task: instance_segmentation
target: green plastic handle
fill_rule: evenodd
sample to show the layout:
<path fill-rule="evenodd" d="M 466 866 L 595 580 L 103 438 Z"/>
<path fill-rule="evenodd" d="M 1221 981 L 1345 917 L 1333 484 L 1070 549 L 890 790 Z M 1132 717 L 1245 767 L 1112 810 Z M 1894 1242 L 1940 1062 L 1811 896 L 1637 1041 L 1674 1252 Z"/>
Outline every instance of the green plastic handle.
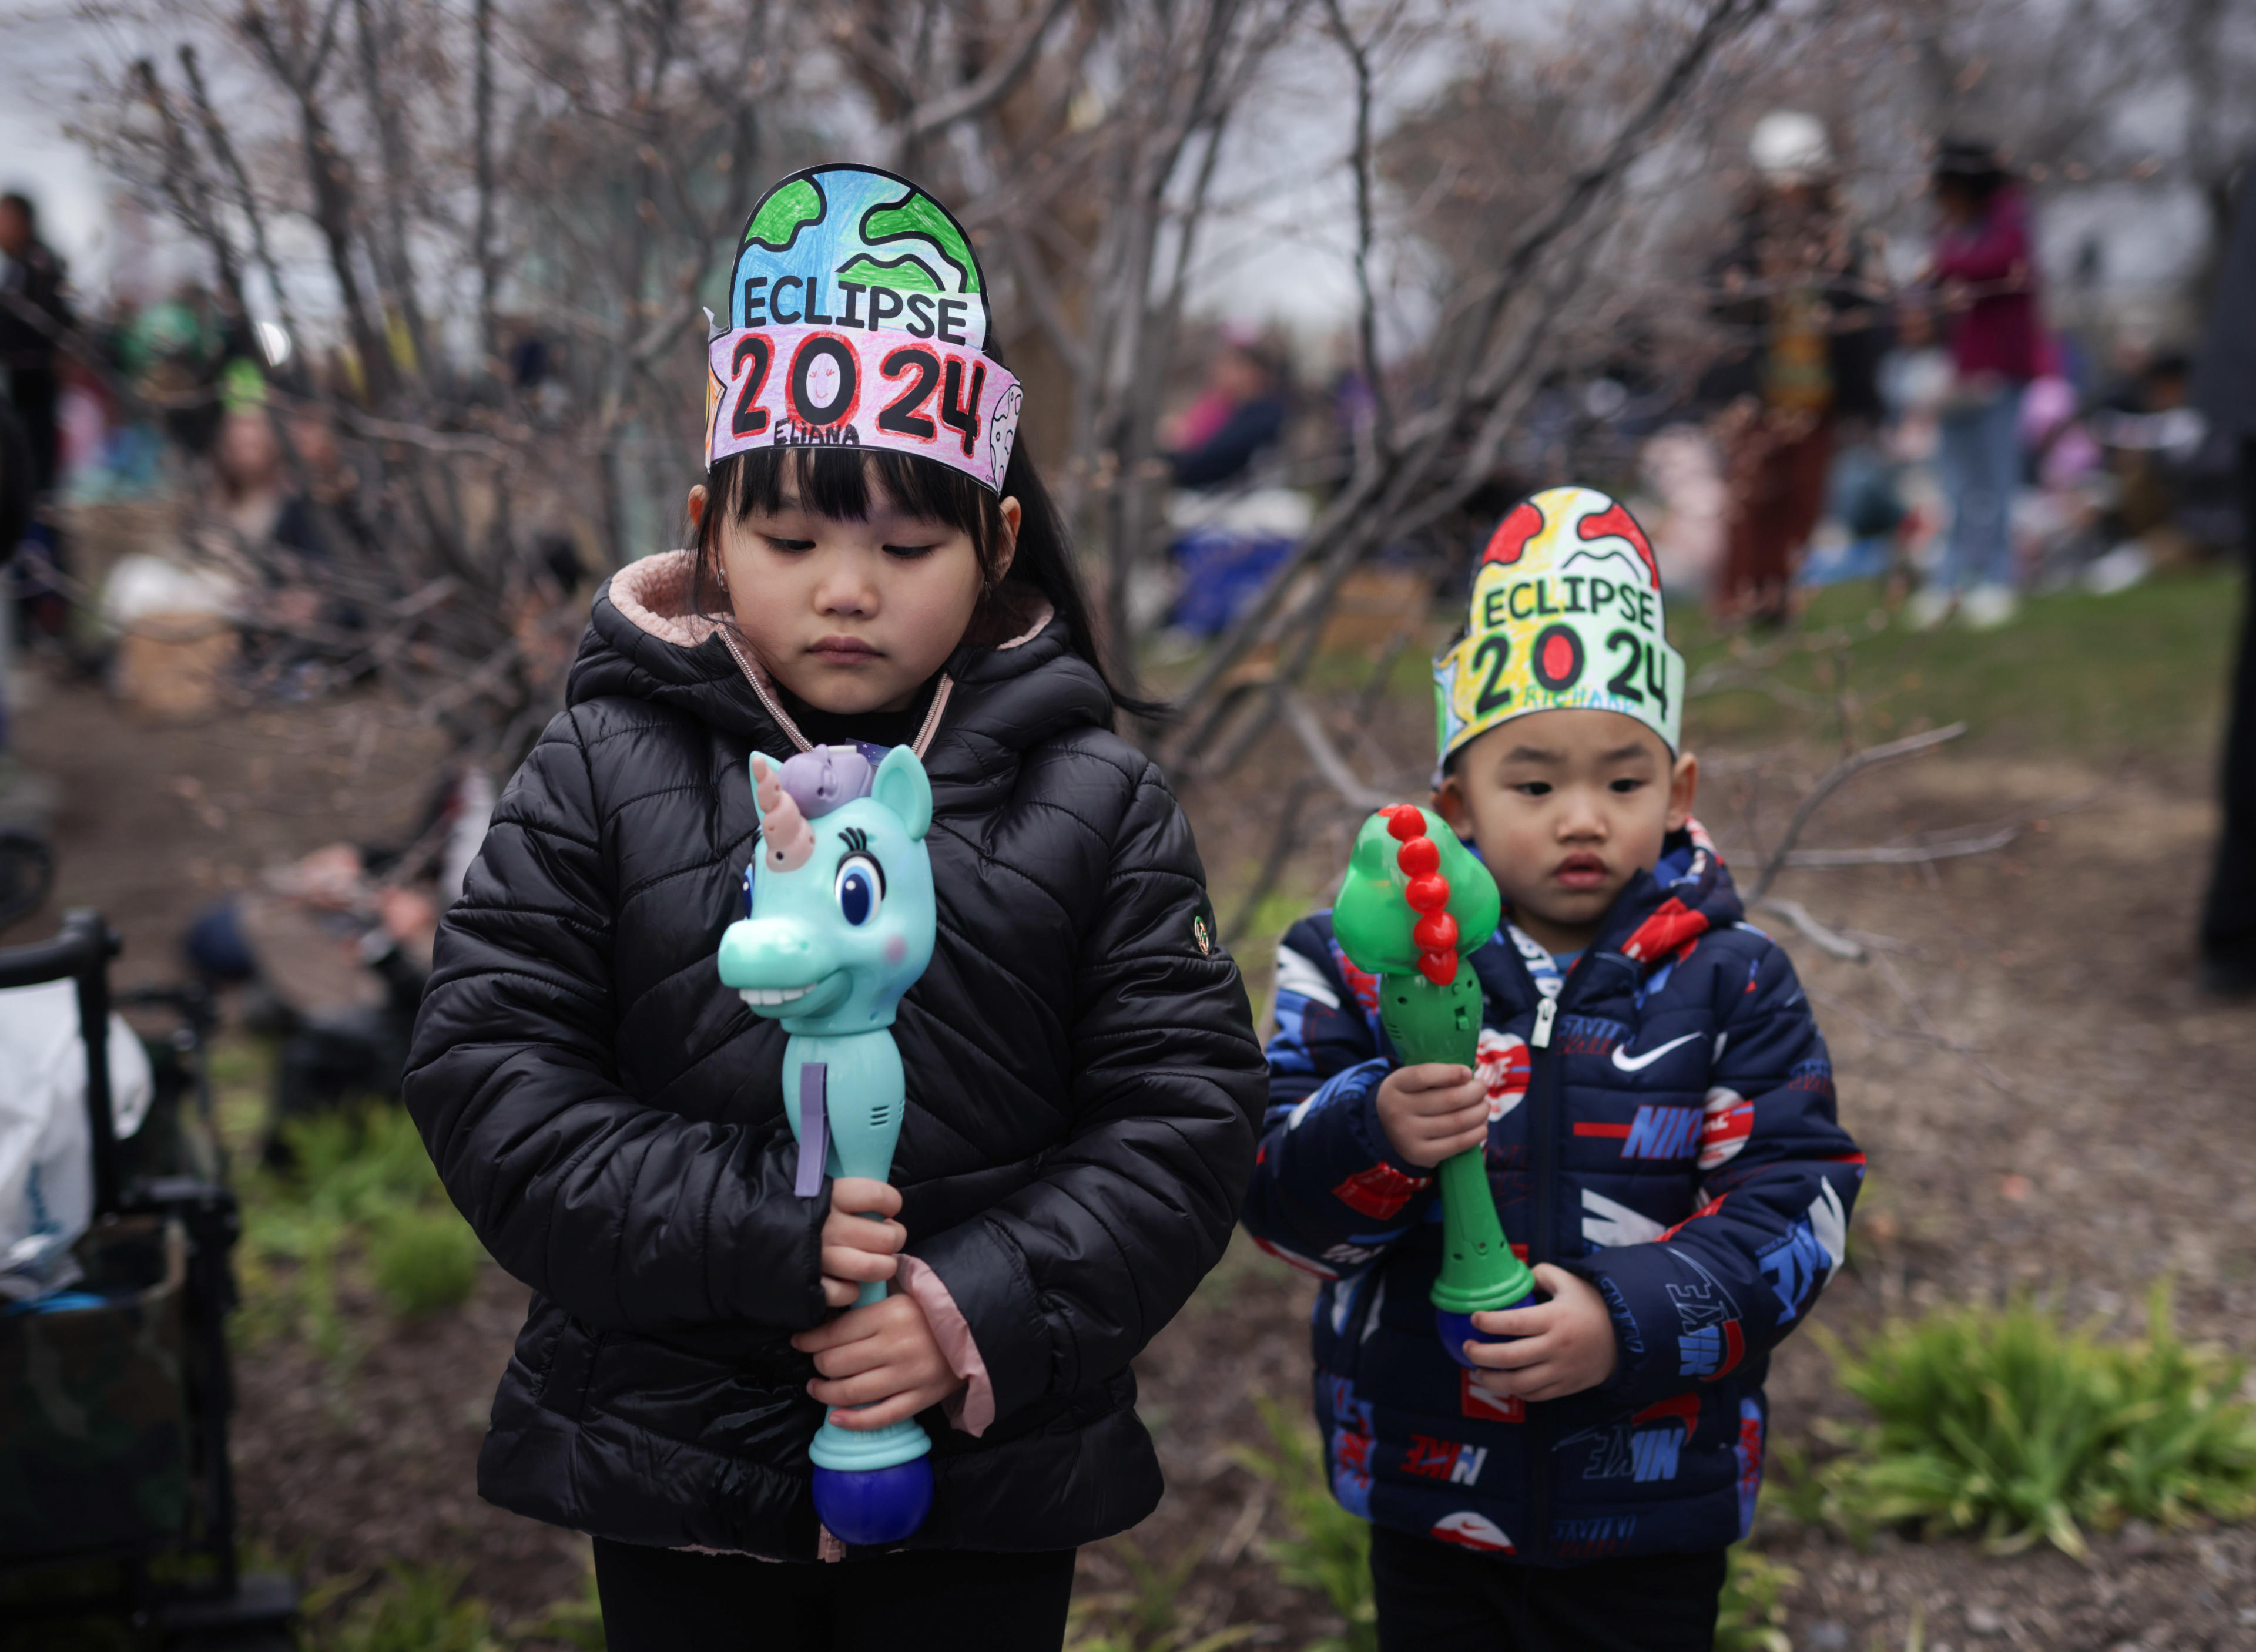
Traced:
<path fill-rule="evenodd" d="M 1406 1064 L 1447 1063 L 1477 1071 L 1483 998 L 1477 975 L 1459 954 L 1487 941 L 1502 915 L 1500 898 L 1491 876 L 1431 811 L 1417 810 L 1419 830 L 1402 818 L 1406 806 L 1373 816 L 1360 831 L 1334 910 L 1334 931 L 1350 962 L 1378 976 L 1381 1024 Z M 1443 1261 L 1430 1297 L 1435 1308 L 1457 1314 L 1500 1309 L 1520 1301 L 1534 1288 L 1532 1272 L 1512 1252 L 1502 1230 L 1486 1176 L 1484 1148 L 1473 1148 L 1438 1166 L 1443 1221 Z M 1437 902 L 1432 886 L 1413 889 L 1420 877 L 1445 879 L 1445 899 Z M 1434 861 L 1430 873 L 1404 868 L 1405 858 L 1415 868 Z M 1453 924 L 1433 924 L 1435 912 L 1447 912 Z M 1447 938 L 1446 949 L 1420 944 Z M 1433 844 L 1432 851 L 1408 847 L 1421 840 Z"/>

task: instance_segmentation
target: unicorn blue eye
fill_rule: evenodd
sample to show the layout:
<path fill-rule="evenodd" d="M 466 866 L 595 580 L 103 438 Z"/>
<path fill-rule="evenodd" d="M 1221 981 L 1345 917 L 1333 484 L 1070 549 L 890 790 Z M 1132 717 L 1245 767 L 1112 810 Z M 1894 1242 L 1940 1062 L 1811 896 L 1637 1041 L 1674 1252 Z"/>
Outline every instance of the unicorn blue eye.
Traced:
<path fill-rule="evenodd" d="M 875 861 L 865 854 L 853 854 L 842 860 L 836 875 L 835 894 L 842 915 L 850 925 L 860 926 L 867 923 L 881 906 L 884 892 L 883 873 Z"/>
<path fill-rule="evenodd" d="M 749 920 L 753 915 L 754 890 L 754 877 L 752 869 L 748 867 L 744 875 L 742 896 L 743 903 L 743 916 Z"/>

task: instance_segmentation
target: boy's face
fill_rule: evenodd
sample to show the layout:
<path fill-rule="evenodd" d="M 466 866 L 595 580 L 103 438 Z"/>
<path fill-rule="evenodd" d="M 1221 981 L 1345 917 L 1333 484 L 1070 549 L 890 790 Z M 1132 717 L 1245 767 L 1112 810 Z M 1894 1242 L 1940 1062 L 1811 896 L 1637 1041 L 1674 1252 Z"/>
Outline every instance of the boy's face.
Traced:
<path fill-rule="evenodd" d="M 1591 942 L 1612 903 L 1636 873 L 1656 866 L 1666 836 L 1691 818 L 1698 765 L 1689 752 L 1672 760 L 1662 741 L 1641 722 L 1618 713 L 1576 709 L 1532 713 L 1491 729 L 1463 748 L 1435 796 L 1435 807 L 1461 834 L 1472 837 L 1520 928 L 1552 952 L 1577 950 Z"/>

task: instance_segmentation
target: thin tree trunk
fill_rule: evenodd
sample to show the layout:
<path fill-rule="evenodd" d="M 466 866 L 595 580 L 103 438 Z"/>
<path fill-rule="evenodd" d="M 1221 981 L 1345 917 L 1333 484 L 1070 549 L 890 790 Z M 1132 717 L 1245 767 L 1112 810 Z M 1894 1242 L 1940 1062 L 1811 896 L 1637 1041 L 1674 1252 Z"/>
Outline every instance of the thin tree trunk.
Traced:
<path fill-rule="evenodd" d="M 383 52 L 371 0 L 353 0 L 365 93 L 377 138 L 378 157 L 383 179 L 382 234 L 367 237 L 375 254 L 373 263 L 405 327 L 419 377 L 430 369 L 429 345 L 417 295 L 408 243 L 405 203 L 409 186 L 409 164 L 398 108 L 388 90 L 383 68 Z"/>
<path fill-rule="evenodd" d="M 492 109 L 493 99 L 492 53 L 493 0 L 476 0 L 475 13 L 475 165 L 476 207 L 475 257 L 479 277 L 479 322 L 482 354 L 490 364 L 498 361 L 499 345 L 496 310 L 499 262 L 494 248 L 496 187 Z"/>
<path fill-rule="evenodd" d="M 214 157 L 233 184 L 237 205 L 248 222 L 253 254 L 267 280 L 296 373 L 306 371 L 303 341 L 279 267 L 270 248 L 264 214 L 242 162 L 208 96 L 194 45 L 182 44 L 179 54 L 197 115 Z"/>

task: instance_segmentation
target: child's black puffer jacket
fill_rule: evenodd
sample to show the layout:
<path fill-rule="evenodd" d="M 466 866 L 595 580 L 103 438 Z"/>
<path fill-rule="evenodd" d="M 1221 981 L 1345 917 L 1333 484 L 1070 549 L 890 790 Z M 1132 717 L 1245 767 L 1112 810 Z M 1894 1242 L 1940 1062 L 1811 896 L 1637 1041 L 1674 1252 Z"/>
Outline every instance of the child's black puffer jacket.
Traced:
<path fill-rule="evenodd" d="M 816 1256 L 828 1199 L 798 1199 L 779 1081 L 786 1034 L 721 985 L 714 961 L 757 837 L 747 755 L 793 750 L 775 694 L 687 604 L 688 552 L 638 562 L 600 593 L 560 714 L 505 791 L 462 898 L 443 920 L 405 1094 L 450 1194 L 499 1262 L 537 1293 L 497 1399 L 479 1471 L 482 1494 L 511 1510 L 618 1541 L 812 1559 L 818 1546 L 806 1449 L 824 1410 L 804 1392 L 814 1368 L 786 1339 L 825 1318 Z M 927 1411 L 939 1489 L 917 1545 L 1008 1550 L 1066 1548 L 1124 1529 L 1153 1510 L 1162 1486 L 1128 1367 L 1221 1254 L 1249 1181 L 1265 1072 L 1237 967 L 1220 948 L 1188 825 L 1154 766 L 1111 732 L 1109 695 L 1051 622 L 1001 647 L 960 647 L 925 762 L 934 789 L 938 946 L 894 1028 L 908 1074 L 908 1114 L 893 1167 L 913 1253 L 934 1269 L 964 1316 L 992 1384 L 995 1420 L 975 1439 Z"/>

